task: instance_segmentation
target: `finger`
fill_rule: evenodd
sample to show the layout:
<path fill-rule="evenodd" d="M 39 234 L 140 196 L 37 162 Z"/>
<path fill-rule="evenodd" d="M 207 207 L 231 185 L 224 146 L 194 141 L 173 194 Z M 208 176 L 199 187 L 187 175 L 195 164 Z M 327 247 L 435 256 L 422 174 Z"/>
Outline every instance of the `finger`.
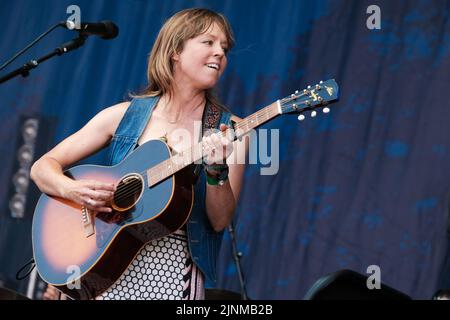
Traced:
<path fill-rule="evenodd" d="M 92 207 L 92 203 L 91 198 L 84 196 L 85 197 L 81 197 L 81 204 L 87 208 L 91 209 Z"/>
<path fill-rule="evenodd" d="M 97 201 L 91 198 L 88 197 L 86 198 L 87 197 L 83 198 L 83 203 L 85 207 L 91 210 L 96 210 L 96 206 L 99 201 Z"/>
<path fill-rule="evenodd" d="M 58 299 L 58 295 L 57 292 L 50 291 L 52 292 L 45 292 L 43 298 L 46 300 L 56 300 Z"/>
<path fill-rule="evenodd" d="M 213 141 L 213 143 L 210 148 L 211 148 L 209 154 L 212 161 L 213 162 L 220 161 L 220 160 L 223 156 L 223 147 L 220 142 L 220 139 L 214 138 Z"/>
<path fill-rule="evenodd" d="M 207 153 L 206 150 L 203 157 L 203 161 L 207 164 L 210 165 L 208 164 L 212 164 L 213 161 L 212 156 L 210 153 Z"/>
<path fill-rule="evenodd" d="M 105 206 L 97 208 L 96 207 L 96 211 L 99 212 L 108 212 L 106 213 L 112 212 L 112 208 Z"/>
<path fill-rule="evenodd" d="M 218 162 L 219 163 L 225 163 L 226 158 L 227 158 L 232 151 L 233 149 L 232 143 L 226 137 L 220 136 L 214 140 L 214 142 L 216 147 L 215 158 Z"/>
<path fill-rule="evenodd" d="M 98 212 L 112 212 L 112 210 L 111 208 L 107 206 L 107 202 L 105 201 L 97 201 L 89 198 L 84 200 L 84 205 L 87 209 Z"/>
<path fill-rule="evenodd" d="M 210 138 L 209 137 L 205 137 L 203 140 L 202 145 L 203 149 L 202 147 L 203 156 L 208 156 L 211 150 L 211 145 L 212 143 Z"/>
<path fill-rule="evenodd" d="M 228 147 L 232 147 L 233 145 L 233 141 L 228 139 L 227 137 L 222 137 L 222 144 Z"/>
<path fill-rule="evenodd" d="M 88 183 L 87 187 L 91 188 L 93 190 L 111 191 L 115 191 L 116 188 L 114 184 L 112 183 L 104 183 L 99 181 L 89 180 Z"/>
<path fill-rule="evenodd" d="M 94 206 L 97 211 L 99 209 L 97 208 L 103 207 L 107 205 L 107 202 L 106 201 L 98 200 L 92 200 L 94 201 L 93 208 Z"/>
<path fill-rule="evenodd" d="M 225 135 L 220 135 L 226 137 L 230 142 L 234 141 L 235 134 L 234 129 L 233 129 L 229 127 L 224 124 L 221 124 L 220 126 L 220 130 L 221 132 L 225 132 Z"/>
<path fill-rule="evenodd" d="M 107 201 L 113 200 L 112 199 L 114 195 L 114 192 L 110 191 L 96 191 L 97 195 L 97 199 Z"/>
<path fill-rule="evenodd" d="M 53 298 L 49 293 L 45 292 L 43 296 L 43 299 L 46 300 L 53 300 Z"/>
<path fill-rule="evenodd" d="M 225 154 L 227 155 L 231 154 L 231 153 L 233 150 L 233 143 L 231 142 L 226 138 L 222 138 L 222 143 L 224 146 Z"/>
<path fill-rule="evenodd" d="M 218 131 L 218 130 L 214 128 L 209 128 L 211 129 L 207 129 L 205 132 L 204 137 L 208 137 L 212 135 Z"/>
<path fill-rule="evenodd" d="M 208 136 L 204 138 L 204 142 L 206 146 L 210 146 L 212 143 L 212 137 L 215 135 L 211 135 L 209 136 Z"/>
<path fill-rule="evenodd" d="M 217 135 L 213 135 L 212 137 L 211 135 L 212 147 L 213 148 L 217 149 L 222 148 L 222 145 L 221 136 Z"/>
<path fill-rule="evenodd" d="M 86 189 L 83 194 L 88 197 L 95 200 L 100 200 L 107 201 L 112 199 L 114 194 L 112 191 L 95 191 L 88 189 Z"/>
<path fill-rule="evenodd" d="M 101 184 L 99 189 L 101 190 L 108 191 L 112 191 L 112 192 L 116 191 L 116 185 L 113 183 L 103 183 Z"/>
<path fill-rule="evenodd" d="M 233 128 L 228 130 L 227 131 L 225 137 L 231 142 L 233 142 L 235 139 L 236 132 Z"/>

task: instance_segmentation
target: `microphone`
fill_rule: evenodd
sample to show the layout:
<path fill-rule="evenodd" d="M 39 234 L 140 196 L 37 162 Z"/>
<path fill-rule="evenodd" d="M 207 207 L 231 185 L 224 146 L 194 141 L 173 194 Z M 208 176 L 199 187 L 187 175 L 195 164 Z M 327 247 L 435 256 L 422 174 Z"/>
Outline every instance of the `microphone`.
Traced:
<path fill-rule="evenodd" d="M 102 21 L 98 23 L 82 22 L 79 29 L 75 29 L 76 25 L 73 21 L 67 20 L 69 21 L 60 22 L 62 26 L 70 30 L 74 30 L 78 31 L 82 35 L 94 35 L 99 36 L 103 39 L 113 39 L 118 35 L 119 31 L 117 25 L 110 21 Z"/>

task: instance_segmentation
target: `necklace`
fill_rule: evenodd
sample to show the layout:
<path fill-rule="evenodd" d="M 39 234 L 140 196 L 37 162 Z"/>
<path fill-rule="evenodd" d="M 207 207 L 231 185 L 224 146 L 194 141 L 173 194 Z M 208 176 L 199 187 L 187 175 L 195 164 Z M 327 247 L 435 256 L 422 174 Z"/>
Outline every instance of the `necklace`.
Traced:
<path fill-rule="evenodd" d="M 167 118 L 165 119 L 171 124 L 176 124 L 180 119 L 180 117 L 177 117 L 179 118 L 174 121 Z"/>

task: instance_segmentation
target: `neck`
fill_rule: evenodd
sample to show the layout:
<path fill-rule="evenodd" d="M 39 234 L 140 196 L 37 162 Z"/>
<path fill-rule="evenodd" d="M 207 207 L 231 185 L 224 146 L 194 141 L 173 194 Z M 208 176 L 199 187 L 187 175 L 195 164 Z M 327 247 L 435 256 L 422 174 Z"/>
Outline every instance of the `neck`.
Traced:
<path fill-rule="evenodd" d="M 205 104 L 206 96 L 204 90 L 188 90 L 177 85 L 175 87 L 170 94 L 164 95 L 161 99 L 163 103 L 164 107 L 164 112 L 174 117 L 192 113 L 198 109 L 201 106 Z"/>
<path fill-rule="evenodd" d="M 148 185 L 151 186 L 155 185 L 192 163 L 198 163 L 203 157 L 203 140 L 187 149 L 181 151 L 162 162 L 148 169 L 147 172 Z M 273 103 L 240 121 L 235 124 L 235 134 L 233 140 L 238 139 L 253 129 L 270 120 L 280 114 L 279 101 Z M 223 137 L 227 136 L 228 131 L 215 133 Z"/>

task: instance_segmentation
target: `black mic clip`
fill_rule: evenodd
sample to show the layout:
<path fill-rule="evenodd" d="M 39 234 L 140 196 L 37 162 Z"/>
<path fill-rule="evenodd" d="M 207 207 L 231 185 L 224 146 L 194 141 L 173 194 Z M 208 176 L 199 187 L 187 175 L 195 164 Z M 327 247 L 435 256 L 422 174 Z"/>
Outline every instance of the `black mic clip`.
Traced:
<path fill-rule="evenodd" d="M 63 44 L 59 47 L 54 50 L 56 51 L 58 56 L 59 56 L 70 51 L 78 48 L 84 45 L 87 35 L 81 34 L 79 34 L 79 36 Z"/>
<path fill-rule="evenodd" d="M 98 36 L 103 39 L 107 40 L 115 38 L 119 34 L 119 29 L 116 24 L 111 21 L 106 21 L 108 20 L 102 21 L 97 23 L 83 22 L 78 25 L 73 21 L 67 20 L 68 21 L 63 21 L 58 24 L 67 29 L 77 31 L 81 35 L 85 36 L 94 35 Z"/>

